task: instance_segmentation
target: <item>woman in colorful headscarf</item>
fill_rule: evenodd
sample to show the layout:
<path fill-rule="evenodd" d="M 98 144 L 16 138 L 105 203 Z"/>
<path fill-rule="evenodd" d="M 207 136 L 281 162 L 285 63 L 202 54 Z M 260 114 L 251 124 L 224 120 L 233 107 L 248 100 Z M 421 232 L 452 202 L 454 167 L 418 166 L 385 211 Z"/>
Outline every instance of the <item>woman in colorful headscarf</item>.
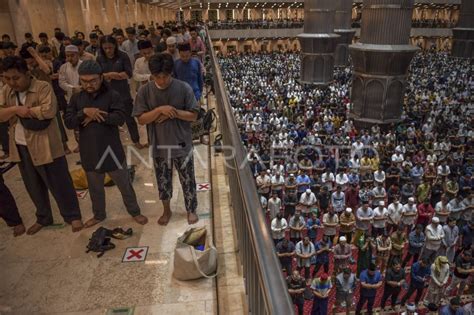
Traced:
<path fill-rule="evenodd" d="M 449 259 L 445 256 L 438 256 L 435 260 L 431 267 L 431 280 L 428 287 L 428 292 L 425 299 L 424 303 L 425 305 L 432 304 L 439 306 L 442 298 L 444 294 L 444 288 L 448 281 L 449 277 Z"/>

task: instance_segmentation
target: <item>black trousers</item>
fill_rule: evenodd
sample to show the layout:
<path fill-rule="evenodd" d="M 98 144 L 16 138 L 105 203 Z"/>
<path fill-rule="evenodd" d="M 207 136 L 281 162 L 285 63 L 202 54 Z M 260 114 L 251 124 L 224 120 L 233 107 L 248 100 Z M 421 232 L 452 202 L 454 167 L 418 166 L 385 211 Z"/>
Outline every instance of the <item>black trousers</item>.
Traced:
<path fill-rule="evenodd" d="M 291 260 L 285 261 L 280 260 L 280 263 L 282 267 L 282 269 L 285 269 L 288 276 L 291 276 L 292 272 L 292 262 Z"/>
<path fill-rule="evenodd" d="M 384 291 L 381 303 L 381 307 L 384 308 L 386 304 L 386 302 L 391 296 L 391 305 L 393 308 L 396 304 L 397 299 L 401 291 L 401 288 L 399 287 L 392 287 L 388 285 L 385 285 L 384 290 Z"/>
<path fill-rule="evenodd" d="M 412 264 L 413 264 L 418 261 L 420 253 L 418 253 L 412 254 L 408 251 L 402 264 L 402 267 L 405 267 L 413 256 L 413 260 Z"/>
<path fill-rule="evenodd" d="M 61 136 L 62 144 L 67 143 L 68 139 L 68 138 L 64 125 L 63 121 L 62 116 L 59 110 L 58 109 L 56 116 L 58 123 L 59 129 Z"/>
<path fill-rule="evenodd" d="M 132 115 L 133 107 L 133 102 L 130 98 L 130 100 L 125 102 L 125 111 L 126 117 L 125 115 L 125 120 L 131 139 L 133 143 L 138 143 L 140 140 L 138 128 L 137 123 L 135 119 Z"/>
<path fill-rule="evenodd" d="M 294 296 L 293 301 L 294 305 L 296 305 L 298 309 L 298 315 L 303 315 L 304 309 L 304 300 L 303 296 L 299 295 L 301 296 L 295 297 Z"/>
<path fill-rule="evenodd" d="M 359 299 L 359 301 L 356 308 L 356 313 L 354 314 L 358 315 L 361 314 L 361 311 L 365 303 L 367 302 L 367 314 L 372 315 L 373 313 L 373 307 L 375 299 L 375 295 L 374 297 L 368 297 L 361 295 Z"/>
<path fill-rule="evenodd" d="M 9 136 L 8 132 L 9 126 L 9 122 L 0 122 L 0 144 L 2 147 L 2 149 L 5 154 L 9 154 Z"/>
<path fill-rule="evenodd" d="M 407 292 L 402 299 L 401 302 L 402 305 L 405 305 L 407 300 L 412 296 L 415 291 L 416 291 L 415 304 L 418 304 L 422 297 L 424 287 L 420 288 L 415 288 L 411 283 Z"/>
<path fill-rule="evenodd" d="M 306 280 L 310 279 L 311 274 L 310 273 L 310 267 L 300 266 L 302 267 L 298 267 L 298 271 L 300 272 L 302 272 L 300 271 L 304 269 L 304 273 L 305 279 Z"/>
<path fill-rule="evenodd" d="M 9 189 L 5 184 L 3 178 L 3 176 L 0 172 L 0 217 L 5 220 L 5 221 L 8 226 L 16 226 L 22 224 L 22 220 L 19 214 L 17 206 L 15 200 L 12 195 Z"/>
<path fill-rule="evenodd" d="M 325 273 L 329 273 L 329 263 L 323 263 L 317 262 L 319 263 L 316 263 L 314 268 L 313 271 L 313 279 L 319 271 L 322 266 L 323 268 Z"/>
<path fill-rule="evenodd" d="M 32 159 L 26 146 L 18 145 L 18 150 L 21 161 L 19 165 L 20 172 L 26 188 L 36 208 L 37 223 L 45 226 L 53 224 L 52 210 L 49 195 L 50 190 L 57 204 L 64 221 L 68 223 L 81 219 L 81 215 L 77 197 L 68 168 L 67 160 L 64 156 L 56 159 L 51 163 L 38 166 L 33 165 Z"/>

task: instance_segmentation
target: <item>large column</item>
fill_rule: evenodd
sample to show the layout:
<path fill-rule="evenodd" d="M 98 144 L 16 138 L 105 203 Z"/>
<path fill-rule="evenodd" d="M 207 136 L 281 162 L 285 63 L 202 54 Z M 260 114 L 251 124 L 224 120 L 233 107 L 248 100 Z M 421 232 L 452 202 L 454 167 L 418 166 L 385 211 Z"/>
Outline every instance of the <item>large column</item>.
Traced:
<path fill-rule="evenodd" d="M 414 0 L 364 0 L 363 3 L 360 42 L 349 46 L 354 68 L 351 95 L 353 105 L 350 114 L 359 126 L 374 124 L 386 124 L 400 121 L 402 111 L 408 68 L 413 57 L 418 48 L 409 44 L 409 39 L 411 27 L 411 19 Z"/>
<path fill-rule="evenodd" d="M 468 58 L 474 59 L 474 0 L 462 0 L 458 24 L 456 28 L 453 28 L 453 38 L 452 55 L 453 57 Z"/>
<path fill-rule="evenodd" d="M 334 60 L 334 54 L 337 43 L 340 36 L 334 33 L 335 4 L 334 0 L 305 0 L 304 10 L 305 16 L 304 29 L 304 33 L 297 35 L 301 44 L 301 71 L 300 82 L 305 83 L 319 85 L 327 85 L 333 80 Z"/>
<path fill-rule="evenodd" d="M 10 7 L 8 1 L 0 1 L 0 29 L 2 34 L 6 33 L 6 34 L 10 35 L 12 41 L 16 43 L 18 42 L 17 38 L 16 37 L 14 25 L 12 19 Z M 22 40 L 22 38 L 19 39 Z"/>
<path fill-rule="evenodd" d="M 336 48 L 335 55 L 335 66 L 340 67 L 344 67 L 348 65 L 349 53 L 349 46 L 352 42 L 353 37 L 356 31 L 351 28 L 352 20 L 352 0 L 335 0 L 336 4 L 335 22 L 335 26 L 334 33 L 340 35 Z"/>
<path fill-rule="evenodd" d="M 8 7 L 10 11 L 10 14 L 14 32 L 14 37 L 18 45 L 24 42 L 24 34 L 27 32 L 32 32 L 32 27 L 30 17 L 28 13 L 28 5 L 27 0 L 8 0 Z"/>

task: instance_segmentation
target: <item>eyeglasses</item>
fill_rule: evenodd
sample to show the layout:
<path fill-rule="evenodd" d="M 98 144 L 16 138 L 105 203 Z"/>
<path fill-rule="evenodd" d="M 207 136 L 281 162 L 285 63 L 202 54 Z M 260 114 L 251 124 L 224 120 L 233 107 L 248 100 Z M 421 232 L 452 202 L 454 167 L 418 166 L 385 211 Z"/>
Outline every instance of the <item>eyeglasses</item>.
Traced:
<path fill-rule="evenodd" d="M 87 80 L 88 81 L 81 79 L 80 78 L 81 85 L 86 86 L 93 86 L 100 82 L 100 78 L 95 78 L 97 79 Z"/>

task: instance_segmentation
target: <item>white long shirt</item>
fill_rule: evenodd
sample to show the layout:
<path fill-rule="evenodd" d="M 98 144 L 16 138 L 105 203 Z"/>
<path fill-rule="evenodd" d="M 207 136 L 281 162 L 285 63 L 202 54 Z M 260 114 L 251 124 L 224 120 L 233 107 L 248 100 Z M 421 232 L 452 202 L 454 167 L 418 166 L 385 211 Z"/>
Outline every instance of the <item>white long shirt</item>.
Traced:
<path fill-rule="evenodd" d="M 443 264 L 439 273 L 435 272 L 436 268 L 434 262 L 431 266 L 431 281 L 434 281 L 438 286 L 442 286 L 446 284 L 447 284 L 449 277 L 449 264 Z"/>
<path fill-rule="evenodd" d="M 410 214 L 417 213 L 417 208 L 415 204 L 412 204 L 411 207 L 408 203 L 403 206 L 402 214 L 408 213 Z M 401 220 L 403 224 L 408 225 L 412 225 L 415 223 L 416 217 L 417 216 L 403 216 Z"/>
<path fill-rule="evenodd" d="M 309 193 L 303 192 L 305 193 L 301 194 L 299 202 L 304 205 L 307 206 L 311 206 L 315 204 L 317 200 L 315 194 L 312 192 L 308 194 Z"/>
<path fill-rule="evenodd" d="M 58 81 L 59 85 L 66 93 L 66 98 L 68 103 L 72 95 L 74 88 L 80 87 L 79 77 L 78 70 L 79 67 L 82 62 L 80 59 L 78 63 L 75 67 L 69 62 L 62 65 L 61 66 L 58 73 L 59 75 Z"/>
<path fill-rule="evenodd" d="M 393 223 L 398 224 L 399 224 L 402 216 L 403 206 L 401 203 L 395 204 L 396 203 L 391 203 L 388 207 L 388 215 L 393 222 Z"/>
<path fill-rule="evenodd" d="M 271 223 L 272 238 L 275 239 L 280 239 L 284 238 L 285 234 L 285 230 L 288 228 L 288 224 L 285 218 L 283 218 L 280 220 L 277 219 L 279 218 L 274 218 Z"/>
<path fill-rule="evenodd" d="M 133 80 L 143 83 L 149 82 L 151 75 L 150 69 L 149 71 L 148 61 L 146 61 L 145 57 L 141 57 L 137 59 L 136 59 L 134 68 L 133 73 Z"/>
<path fill-rule="evenodd" d="M 281 199 L 277 197 L 275 200 L 273 197 L 268 200 L 268 210 L 270 213 L 270 217 L 273 218 L 280 212 L 282 203 L 281 204 Z"/>
<path fill-rule="evenodd" d="M 376 207 L 374 210 L 374 214 L 373 227 L 378 228 L 384 228 L 388 219 L 388 211 L 385 207 L 379 208 L 381 207 Z M 383 221 L 382 219 L 383 217 Z"/>
<path fill-rule="evenodd" d="M 430 224 L 426 227 L 425 232 L 426 238 L 425 247 L 430 250 L 439 250 L 441 243 L 445 236 L 443 228 L 439 223 L 436 228 L 432 225 L 434 224 Z"/>

